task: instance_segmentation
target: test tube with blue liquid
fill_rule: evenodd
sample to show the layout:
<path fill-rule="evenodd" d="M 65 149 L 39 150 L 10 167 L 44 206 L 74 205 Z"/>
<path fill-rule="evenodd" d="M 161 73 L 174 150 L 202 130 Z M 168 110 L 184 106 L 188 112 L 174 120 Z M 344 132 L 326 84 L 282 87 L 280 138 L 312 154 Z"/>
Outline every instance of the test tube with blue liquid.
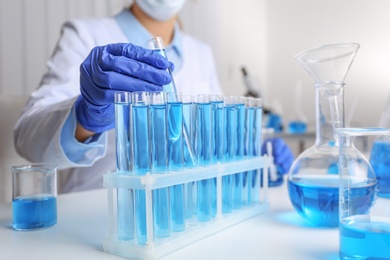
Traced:
<path fill-rule="evenodd" d="M 186 123 L 185 125 L 186 131 L 189 135 L 190 142 L 193 148 L 194 147 L 195 131 L 195 112 L 194 114 L 195 106 L 194 101 L 196 100 L 194 95 L 182 95 L 183 111 L 183 119 Z M 192 219 L 196 214 L 196 182 L 190 182 L 184 184 L 185 210 L 185 219 Z M 184 167 L 189 168 L 193 167 L 192 161 L 188 152 L 188 149 L 184 149 Z M 183 144 L 186 146 L 186 143 Z"/>
<path fill-rule="evenodd" d="M 149 105 L 150 101 L 149 92 L 132 92 L 132 122 L 133 127 L 134 169 L 134 173 L 139 176 L 143 176 L 151 170 L 150 154 L 149 119 Z M 146 206 L 146 195 L 145 190 L 135 190 L 135 214 L 136 226 L 135 224 L 137 243 L 141 245 L 145 245 L 147 240 Z"/>
<path fill-rule="evenodd" d="M 161 37 L 155 37 L 151 39 L 147 42 L 149 49 L 150 49 L 158 53 L 164 57 L 168 59 L 163 41 Z M 183 124 L 184 128 L 183 131 L 183 136 L 185 144 L 185 149 L 187 149 L 188 157 L 186 158 L 190 159 L 193 166 L 196 164 L 195 159 L 193 147 L 191 144 L 189 134 L 186 129 L 186 121 L 184 121 Z M 170 74 L 172 79 L 171 83 L 168 84 L 163 86 L 163 91 L 168 93 L 169 92 L 177 93 L 177 89 L 174 80 L 172 70 L 169 66 L 167 70 Z"/>
<path fill-rule="evenodd" d="M 150 92 L 150 127 L 151 149 L 151 170 L 152 174 L 165 174 L 168 170 L 168 152 L 167 113 L 165 92 Z M 152 193 L 153 203 L 154 236 L 159 238 L 170 237 L 170 213 L 167 209 L 170 207 L 169 188 L 165 188 L 154 189 Z"/>
<path fill-rule="evenodd" d="M 237 134 L 236 136 L 237 128 L 237 111 L 234 100 L 234 97 L 230 96 L 224 96 L 224 132 L 225 132 L 223 145 L 224 149 L 224 162 L 230 162 L 236 158 L 237 142 Z M 231 213 L 233 209 L 233 175 L 227 175 L 222 177 L 222 213 Z"/>
<path fill-rule="evenodd" d="M 245 100 L 245 148 L 244 153 L 245 157 L 250 158 L 254 157 L 255 153 L 254 144 L 255 146 L 254 133 L 254 110 L 253 106 L 254 98 L 252 97 L 247 97 Z M 253 171 L 248 171 L 243 173 L 243 205 L 249 205 L 252 203 L 251 198 L 251 190 L 250 188 L 252 184 L 252 180 L 255 173 L 255 171 L 251 170 Z"/>
<path fill-rule="evenodd" d="M 212 130 L 211 134 L 212 134 L 211 138 L 212 146 L 212 163 L 223 162 L 224 156 L 224 151 L 223 147 L 224 141 L 224 109 L 223 96 L 219 95 L 210 95 L 211 104 L 212 108 Z M 217 178 L 213 178 L 211 181 L 211 188 L 212 204 L 211 213 L 212 217 L 215 217 L 217 213 Z"/>
<path fill-rule="evenodd" d="M 237 129 L 236 134 L 237 142 L 236 159 L 240 160 L 244 157 L 245 139 L 245 97 L 235 97 L 234 100 L 237 112 Z M 243 183 L 244 173 L 240 172 L 233 175 L 233 209 L 239 209 L 242 207 L 243 197 Z"/>
<path fill-rule="evenodd" d="M 175 92 L 170 92 L 166 94 L 167 105 L 168 135 L 168 165 L 170 170 L 183 170 L 183 106 L 181 93 Z M 184 231 L 185 227 L 184 204 L 184 184 L 179 184 L 170 187 L 170 200 L 171 222 L 171 231 L 178 232 Z"/>
<path fill-rule="evenodd" d="M 196 108 L 196 128 L 195 147 L 197 159 L 197 164 L 201 166 L 206 166 L 211 164 L 212 155 L 211 148 L 211 135 L 212 129 L 211 124 L 212 124 L 211 120 L 212 112 L 210 99 L 210 95 L 197 95 Z M 205 179 L 197 182 L 197 218 L 199 222 L 206 222 L 211 220 L 211 179 Z"/>
<path fill-rule="evenodd" d="M 262 126 L 263 104 L 263 100 L 260 98 L 254 98 L 252 103 L 253 107 L 253 136 L 254 152 L 254 156 L 261 156 L 261 148 L 263 140 L 262 133 Z M 249 184 L 249 193 L 250 193 L 249 197 L 252 202 L 258 202 L 260 199 L 260 169 L 259 169 L 252 172 L 251 186 Z"/>
<path fill-rule="evenodd" d="M 116 163 L 117 173 L 127 175 L 131 174 L 132 168 L 132 140 L 131 131 L 132 127 L 131 118 L 131 96 L 130 92 L 117 91 L 114 96 L 115 104 L 115 118 L 116 126 L 115 130 L 116 142 Z M 134 239 L 134 215 L 133 190 L 125 188 L 117 188 L 117 202 L 118 239 L 126 241 Z"/>

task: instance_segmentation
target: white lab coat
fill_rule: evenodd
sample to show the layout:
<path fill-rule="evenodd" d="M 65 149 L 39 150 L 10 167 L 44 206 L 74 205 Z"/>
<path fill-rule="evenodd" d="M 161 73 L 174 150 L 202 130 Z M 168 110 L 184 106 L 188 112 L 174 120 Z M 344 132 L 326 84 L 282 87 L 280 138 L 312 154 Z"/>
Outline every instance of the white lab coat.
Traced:
<path fill-rule="evenodd" d="M 102 187 L 103 182 L 102 175 L 107 172 L 115 170 L 115 141 L 114 130 L 104 133 L 92 149 L 87 145 L 83 145 L 83 149 L 87 149 L 83 157 L 72 162 L 61 146 L 60 139 L 63 124 L 68 117 L 75 100 L 80 93 L 79 86 L 79 67 L 93 47 L 120 42 L 129 42 L 113 17 L 69 21 L 64 25 L 57 47 L 48 62 L 48 71 L 44 76 L 38 89 L 33 92 L 15 127 L 15 147 L 20 155 L 33 162 L 49 162 L 56 163 L 61 170 L 58 175 L 66 185 L 59 187 L 59 192 L 80 191 Z M 183 67 L 174 73 L 174 79 L 179 92 L 193 94 L 221 93 L 211 49 L 203 43 L 183 33 L 182 37 L 183 43 Z"/>

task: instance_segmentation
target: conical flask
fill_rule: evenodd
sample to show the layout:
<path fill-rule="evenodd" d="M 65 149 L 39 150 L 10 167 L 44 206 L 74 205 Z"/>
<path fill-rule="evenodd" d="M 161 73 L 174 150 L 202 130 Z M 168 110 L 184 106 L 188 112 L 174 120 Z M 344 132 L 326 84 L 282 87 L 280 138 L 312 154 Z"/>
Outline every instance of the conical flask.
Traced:
<path fill-rule="evenodd" d="M 337 227 L 339 223 L 339 219 L 338 215 L 339 211 L 339 192 L 338 157 L 339 153 L 338 140 L 338 136 L 335 129 L 344 127 L 344 97 L 345 79 L 357 52 L 360 46 L 355 43 L 348 43 L 344 44 L 335 44 L 325 45 L 306 50 L 297 54 L 295 58 L 302 66 L 315 80 L 316 98 L 316 140 L 314 145 L 300 154 L 293 163 L 288 176 L 288 190 L 290 199 L 295 209 L 306 221 L 315 226 Z"/>

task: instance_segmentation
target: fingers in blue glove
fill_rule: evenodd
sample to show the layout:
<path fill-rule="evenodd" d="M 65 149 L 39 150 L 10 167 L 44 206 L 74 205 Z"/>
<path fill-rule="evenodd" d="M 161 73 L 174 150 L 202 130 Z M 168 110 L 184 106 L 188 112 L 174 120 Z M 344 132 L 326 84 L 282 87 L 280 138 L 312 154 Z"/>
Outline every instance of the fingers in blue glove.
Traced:
<path fill-rule="evenodd" d="M 266 148 L 266 146 L 267 142 L 271 142 L 272 146 L 272 155 L 274 158 L 274 163 L 281 172 L 279 173 L 287 173 L 289 170 L 293 162 L 294 158 L 294 156 L 287 144 L 280 138 L 271 138 L 266 140 L 265 140 L 262 147 L 262 153 L 263 155 L 267 153 Z"/>

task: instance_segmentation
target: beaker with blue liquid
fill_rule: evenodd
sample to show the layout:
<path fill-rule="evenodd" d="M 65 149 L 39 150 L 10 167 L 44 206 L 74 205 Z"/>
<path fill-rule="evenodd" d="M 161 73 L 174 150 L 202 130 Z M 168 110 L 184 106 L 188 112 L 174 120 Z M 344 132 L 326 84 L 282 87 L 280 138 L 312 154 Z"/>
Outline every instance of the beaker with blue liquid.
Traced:
<path fill-rule="evenodd" d="M 339 134 L 340 146 L 339 159 L 340 185 L 339 189 L 340 215 L 339 214 L 340 228 L 339 233 L 340 239 L 339 241 L 340 245 L 339 252 L 341 260 L 358 259 L 389 259 L 390 255 L 390 198 L 382 195 L 384 192 L 378 179 L 381 174 L 375 166 L 375 163 L 383 159 L 383 154 L 377 152 L 377 140 L 390 141 L 390 129 L 380 128 L 340 128 L 336 130 Z"/>
<path fill-rule="evenodd" d="M 299 53 L 295 57 L 300 64 L 315 80 L 316 100 L 316 140 L 314 145 L 300 154 L 293 163 L 288 176 L 288 190 L 291 203 L 300 216 L 313 226 L 332 227 L 338 227 L 339 223 L 339 177 L 338 173 L 339 145 L 338 135 L 334 130 L 338 128 L 344 127 L 344 90 L 346 85 L 345 78 L 360 46 L 355 43 L 347 43 L 343 44 L 333 44 L 316 47 Z"/>

